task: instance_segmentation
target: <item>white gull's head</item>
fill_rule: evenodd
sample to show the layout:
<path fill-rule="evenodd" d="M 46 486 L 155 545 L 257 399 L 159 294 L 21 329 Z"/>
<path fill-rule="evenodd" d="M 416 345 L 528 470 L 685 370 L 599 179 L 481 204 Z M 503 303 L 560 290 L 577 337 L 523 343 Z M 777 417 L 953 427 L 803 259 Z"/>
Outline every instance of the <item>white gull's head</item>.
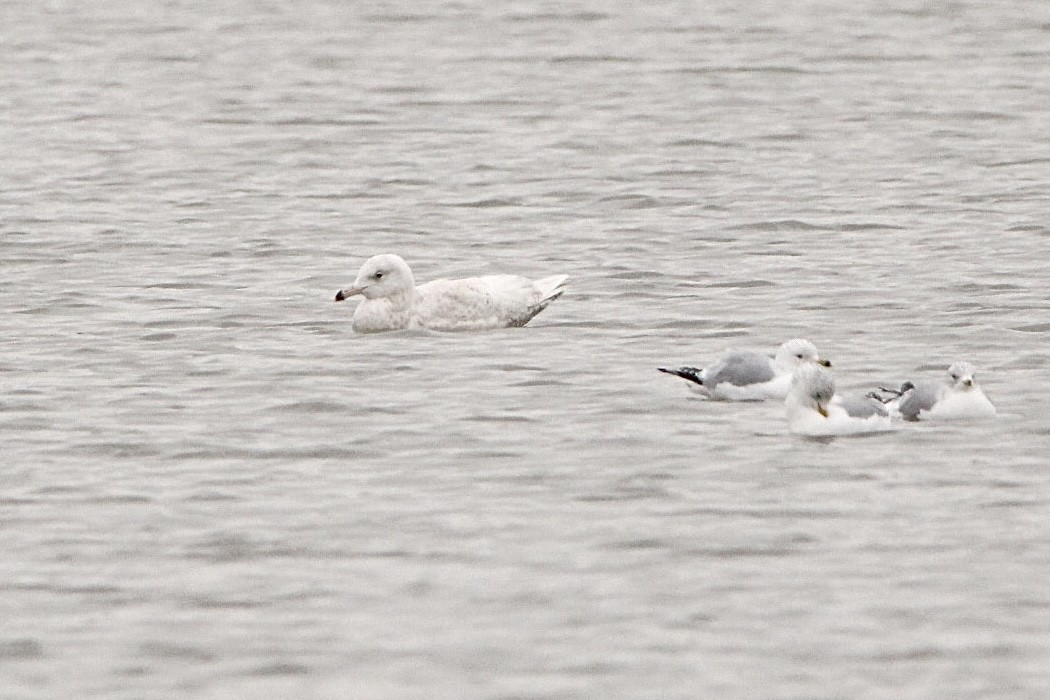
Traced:
<path fill-rule="evenodd" d="M 369 299 L 387 297 L 413 289 L 415 285 L 414 277 L 408 265 L 400 256 L 393 254 L 381 254 L 369 258 L 362 266 L 352 287 L 338 292 L 336 296 L 337 302 L 354 295 L 362 295 Z"/>

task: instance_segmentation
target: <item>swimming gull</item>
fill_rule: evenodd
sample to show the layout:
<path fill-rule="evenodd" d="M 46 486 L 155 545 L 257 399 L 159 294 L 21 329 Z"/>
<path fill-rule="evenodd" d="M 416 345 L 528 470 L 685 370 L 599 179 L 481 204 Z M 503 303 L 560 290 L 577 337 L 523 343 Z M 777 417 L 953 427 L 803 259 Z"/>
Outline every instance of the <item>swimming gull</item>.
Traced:
<path fill-rule="evenodd" d="M 907 381 L 897 390 L 882 388 L 871 395 L 885 402 L 892 412 L 907 421 L 970 419 L 995 416 L 996 410 L 977 382 L 975 367 L 967 362 L 955 362 L 948 369 L 943 380 L 923 380 L 916 382 Z"/>
<path fill-rule="evenodd" d="M 868 396 L 853 396 L 836 394 L 834 379 L 830 371 L 814 363 L 803 363 L 794 373 L 785 402 L 786 414 L 790 432 L 808 436 L 828 436 L 864 434 L 893 430 L 888 412 L 881 402 Z"/>
<path fill-rule="evenodd" d="M 729 351 L 713 364 L 701 369 L 693 367 L 668 368 L 660 367 L 659 371 L 680 377 L 690 382 L 690 388 L 711 399 L 737 401 L 751 401 L 771 399 L 783 400 L 787 394 L 793 371 L 802 364 L 811 362 L 830 367 L 830 362 L 821 359 L 815 346 L 809 341 L 802 339 L 792 339 L 782 344 L 774 356 L 748 351 Z"/>
<path fill-rule="evenodd" d="M 512 275 L 496 275 L 458 279 L 439 279 L 417 286 L 410 268 L 399 255 L 383 254 L 368 259 L 362 266 L 352 287 L 336 292 L 335 301 L 342 301 L 357 294 L 364 297 L 355 310 L 352 321 L 353 330 L 362 333 L 421 328 L 444 331 L 475 330 L 522 326 L 562 294 L 567 276 L 557 275 L 534 280 Z"/>

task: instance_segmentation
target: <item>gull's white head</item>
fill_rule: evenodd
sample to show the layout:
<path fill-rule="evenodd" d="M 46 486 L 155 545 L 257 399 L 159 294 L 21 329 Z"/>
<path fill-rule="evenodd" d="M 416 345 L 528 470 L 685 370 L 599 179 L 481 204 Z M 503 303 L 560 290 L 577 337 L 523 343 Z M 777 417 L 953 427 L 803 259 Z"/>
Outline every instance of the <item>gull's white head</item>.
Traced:
<path fill-rule="evenodd" d="M 414 277 L 408 265 L 400 256 L 393 254 L 381 254 L 368 259 L 362 266 L 352 287 L 336 293 L 336 301 L 341 301 L 351 296 L 362 295 L 368 299 L 382 298 L 410 290 L 415 287 Z"/>
<path fill-rule="evenodd" d="M 952 388 L 957 390 L 966 391 L 971 389 L 977 386 L 976 373 L 974 366 L 967 362 L 955 362 L 948 369 L 948 381 Z"/>
<path fill-rule="evenodd" d="M 814 363 L 830 368 L 831 362 L 820 358 L 816 347 L 809 340 L 799 339 L 793 339 L 784 343 L 779 347 L 774 360 L 777 367 L 785 372 L 792 372 L 803 364 Z"/>
<path fill-rule="evenodd" d="M 825 367 L 813 362 L 804 362 L 798 368 L 793 375 L 789 391 L 789 400 L 793 400 L 802 407 L 809 408 L 817 412 L 824 417 L 828 417 L 828 406 L 835 393 L 835 386 L 832 374 Z"/>

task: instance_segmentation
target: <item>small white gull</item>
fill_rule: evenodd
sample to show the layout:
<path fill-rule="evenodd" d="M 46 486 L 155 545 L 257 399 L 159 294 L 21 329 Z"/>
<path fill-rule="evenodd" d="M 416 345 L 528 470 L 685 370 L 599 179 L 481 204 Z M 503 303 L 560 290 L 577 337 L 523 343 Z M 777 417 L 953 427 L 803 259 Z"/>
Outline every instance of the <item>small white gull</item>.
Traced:
<path fill-rule="evenodd" d="M 943 380 L 923 380 L 916 382 L 907 381 L 897 390 L 883 388 L 869 395 L 883 401 L 892 412 L 907 421 L 974 419 L 995 416 L 997 411 L 977 382 L 975 367 L 967 362 L 955 362 L 948 369 Z"/>
<path fill-rule="evenodd" d="M 342 301 L 357 294 L 364 297 L 355 310 L 352 320 L 353 331 L 364 333 L 421 328 L 442 331 L 477 330 L 523 326 L 562 294 L 567 276 L 557 275 L 534 280 L 512 275 L 496 275 L 458 279 L 439 279 L 417 286 L 410 268 L 399 255 L 383 254 L 368 259 L 362 266 L 352 287 L 336 292 L 335 301 Z"/>
<path fill-rule="evenodd" d="M 790 433 L 808 436 L 836 436 L 864 434 L 889 431 L 893 429 L 888 412 L 881 402 L 869 396 L 852 396 L 837 394 L 833 377 L 830 371 L 813 363 L 805 363 L 798 368 L 792 378 L 789 392 L 785 400 L 785 408 Z"/>
<path fill-rule="evenodd" d="M 713 364 L 705 368 L 686 367 L 672 368 L 659 367 L 659 371 L 680 377 L 690 382 L 690 388 L 711 399 L 737 401 L 783 400 L 787 394 L 793 372 L 803 363 L 814 363 L 830 367 L 830 362 L 821 359 L 814 344 L 804 339 L 792 339 L 782 344 L 774 356 L 748 351 L 729 351 Z"/>

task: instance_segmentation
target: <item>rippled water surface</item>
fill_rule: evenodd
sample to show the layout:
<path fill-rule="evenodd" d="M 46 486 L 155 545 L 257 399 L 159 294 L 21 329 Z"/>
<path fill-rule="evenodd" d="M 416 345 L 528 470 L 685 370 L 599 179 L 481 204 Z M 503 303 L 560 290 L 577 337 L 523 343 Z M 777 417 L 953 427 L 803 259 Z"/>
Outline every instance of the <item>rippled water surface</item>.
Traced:
<path fill-rule="evenodd" d="M 1031 2 L 434 2 L 8 2 L 0 10 L 0 306 L 4 316 L 0 365 L 0 694 L 5 697 L 536 698 L 1044 698 L 1050 685 L 1050 433 L 1046 397 L 1050 363 L 1050 6 Z M 876 437 L 812 441 L 787 435 L 781 405 L 705 403 L 655 366 L 707 363 L 728 347 L 767 349 L 792 336 L 809 337 L 835 364 L 839 386 L 855 391 L 938 373 L 953 359 L 971 360 L 1002 417 L 985 422 L 913 426 Z M 367 255 L 398 251 L 421 279 L 498 272 L 571 275 L 569 292 L 524 329 L 468 334 L 350 332 L 352 305 L 331 303 Z"/>

